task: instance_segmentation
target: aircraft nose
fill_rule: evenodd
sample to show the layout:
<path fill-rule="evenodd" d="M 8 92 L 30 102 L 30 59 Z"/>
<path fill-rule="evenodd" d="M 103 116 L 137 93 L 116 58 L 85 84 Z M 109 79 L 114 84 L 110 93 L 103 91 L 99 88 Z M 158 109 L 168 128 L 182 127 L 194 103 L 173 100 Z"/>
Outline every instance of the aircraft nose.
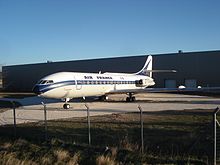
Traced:
<path fill-rule="evenodd" d="M 42 93 L 40 89 L 39 85 L 35 85 L 33 89 L 33 91 L 34 93 L 39 95 L 40 94 Z"/>

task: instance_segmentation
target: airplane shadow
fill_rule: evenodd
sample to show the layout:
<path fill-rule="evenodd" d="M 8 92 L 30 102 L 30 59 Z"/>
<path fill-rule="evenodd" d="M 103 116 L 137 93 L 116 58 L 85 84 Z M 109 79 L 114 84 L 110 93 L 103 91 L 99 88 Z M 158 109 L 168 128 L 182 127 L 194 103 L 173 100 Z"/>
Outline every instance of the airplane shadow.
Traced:
<path fill-rule="evenodd" d="M 20 104 L 18 105 L 27 106 L 38 105 L 42 105 L 42 103 L 46 104 L 55 103 L 65 103 L 59 99 L 49 99 L 36 96 L 32 96 L 34 97 L 26 97 L 21 99 L 13 98 L 0 98 L 0 102 L 1 101 L 16 102 Z M 97 101 L 97 97 L 87 97 L 86 100 L 81 99 L 81 98 L 72 99 L 68 102 L 70 103 L 77 102 L 92 102 Z"/>
<path fill-rule="evenodd" d="M 20 103 L 20 105 L 24 106 L 41 105 L 42 105 L 42 101 L 44 104 L 57 103 L 65 103 L 58 99 L 51 99 L 43 98 L 36 96 L 32 96 L 34 97 L 28 97 L 20 99 L 14 98 L 0 98 L 0 101 L 6 101 L 10 102 L 14 101 L 15 102 Z M 161 101 L 143 100 L 137 100 L 136 103 L 173 103 L 190 104 L 219 104 L 220 102 L 220 101 L 211 101 L 213 100 L 207 101 L 202 101 L 204 100 L 198 101 Z M 86 100 L 84 100 L 80 98 L 73 99 L 69 101 L 69 103 L 90 102 L 99 102 L 101 101 L 96 98 L 98 97 L 87 97 Z M 124 101 L 109 100 L 106 102 L 113 103 L 127 103 Z M 103 102 L 102 100 L 101 102 Z"/>
<path fill-rule="evenodd" d="M 42 103 L 42 102 L 46 104 L 51 103 L 56 103 L 60 102 L 60 100 L 54 99 L 47 99 L 35 96 L 31 97 L 27 97 L 22 99 L 8 98 L 1 98 L 0 100 L 2 101 L 17 102 L 21 104 L 23 106 L 39 105 L 43 104 Z"/>

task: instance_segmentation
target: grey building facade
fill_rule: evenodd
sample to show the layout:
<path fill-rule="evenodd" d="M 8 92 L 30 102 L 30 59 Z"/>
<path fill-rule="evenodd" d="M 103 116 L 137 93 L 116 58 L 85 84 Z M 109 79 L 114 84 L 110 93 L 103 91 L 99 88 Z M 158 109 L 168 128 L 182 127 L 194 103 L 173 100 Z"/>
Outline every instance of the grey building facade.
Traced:
<path fill-rule="evenodd" d="M 132 73 L 136 72 L 142 68 L 148 55 L 143 55 L 139 56 L 135 56 L 97 59 L 72 61 L 56 62 L 23 65 L 5 66 L 2 67 L 3 88 L 5 91 L 22 92 L 30 92 L 37 81 L 43 77 L 50 74 L 63 71 L 80 72 L 91 72 L 98 73 L 99 71 L 104 72 L 111 72 Z M 155 87 L 177 87 L 183 85 L 189 87 L 195 87 L 199 86 L 206 87 L 220 87 L 219 67 L 220 57 L 220 51 L 205 51 L 203 52 L 191 52 L 183 53 L 183 52 L 168 54 L 163 54 L 153 55 L 153 69 L 158 70 L 170 70 L 172 69 L 177 70 L 177 73 L 153 73 L 153 77 L 156 83 Z"/>
<path fill-rule="evenodd" d="M 0 72 L 0 91 L 2 88 L 2 72 Z"/>

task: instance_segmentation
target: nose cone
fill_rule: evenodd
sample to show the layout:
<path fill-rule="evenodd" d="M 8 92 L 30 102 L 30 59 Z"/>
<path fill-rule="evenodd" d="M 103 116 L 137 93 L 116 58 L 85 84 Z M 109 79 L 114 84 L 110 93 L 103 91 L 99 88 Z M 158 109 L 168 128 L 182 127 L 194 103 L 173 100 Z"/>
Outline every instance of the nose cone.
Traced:
<path fill-rule="evenodd" d="M 33 89 L 33 92 L 38 95 L 42 93 L 40 89 L 39 85 L 35 85 Z"/>

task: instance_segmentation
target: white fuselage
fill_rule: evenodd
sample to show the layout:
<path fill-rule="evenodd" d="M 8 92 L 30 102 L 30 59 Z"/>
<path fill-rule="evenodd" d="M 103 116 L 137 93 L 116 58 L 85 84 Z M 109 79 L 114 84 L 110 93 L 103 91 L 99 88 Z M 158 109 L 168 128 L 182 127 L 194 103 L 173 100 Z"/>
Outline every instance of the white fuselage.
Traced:
<path fill-rule="evenodd" d="M 47 76 L 42 79 L 36 84 L 34 88 L 34 92 L 43 97 L 49 98 L 64 99 L 68 99 L 81 97 L 94 96 L 99 96 L 104 95 L 110 92 L 118 91 L 122 90 L 141 89 L 154 85 L 155 83 L 153 79 L 147 76 L 131 74 L 113 73 L 105 73 L 101 74 L 89 73 L 67 72 L 60 72 Z"/>

